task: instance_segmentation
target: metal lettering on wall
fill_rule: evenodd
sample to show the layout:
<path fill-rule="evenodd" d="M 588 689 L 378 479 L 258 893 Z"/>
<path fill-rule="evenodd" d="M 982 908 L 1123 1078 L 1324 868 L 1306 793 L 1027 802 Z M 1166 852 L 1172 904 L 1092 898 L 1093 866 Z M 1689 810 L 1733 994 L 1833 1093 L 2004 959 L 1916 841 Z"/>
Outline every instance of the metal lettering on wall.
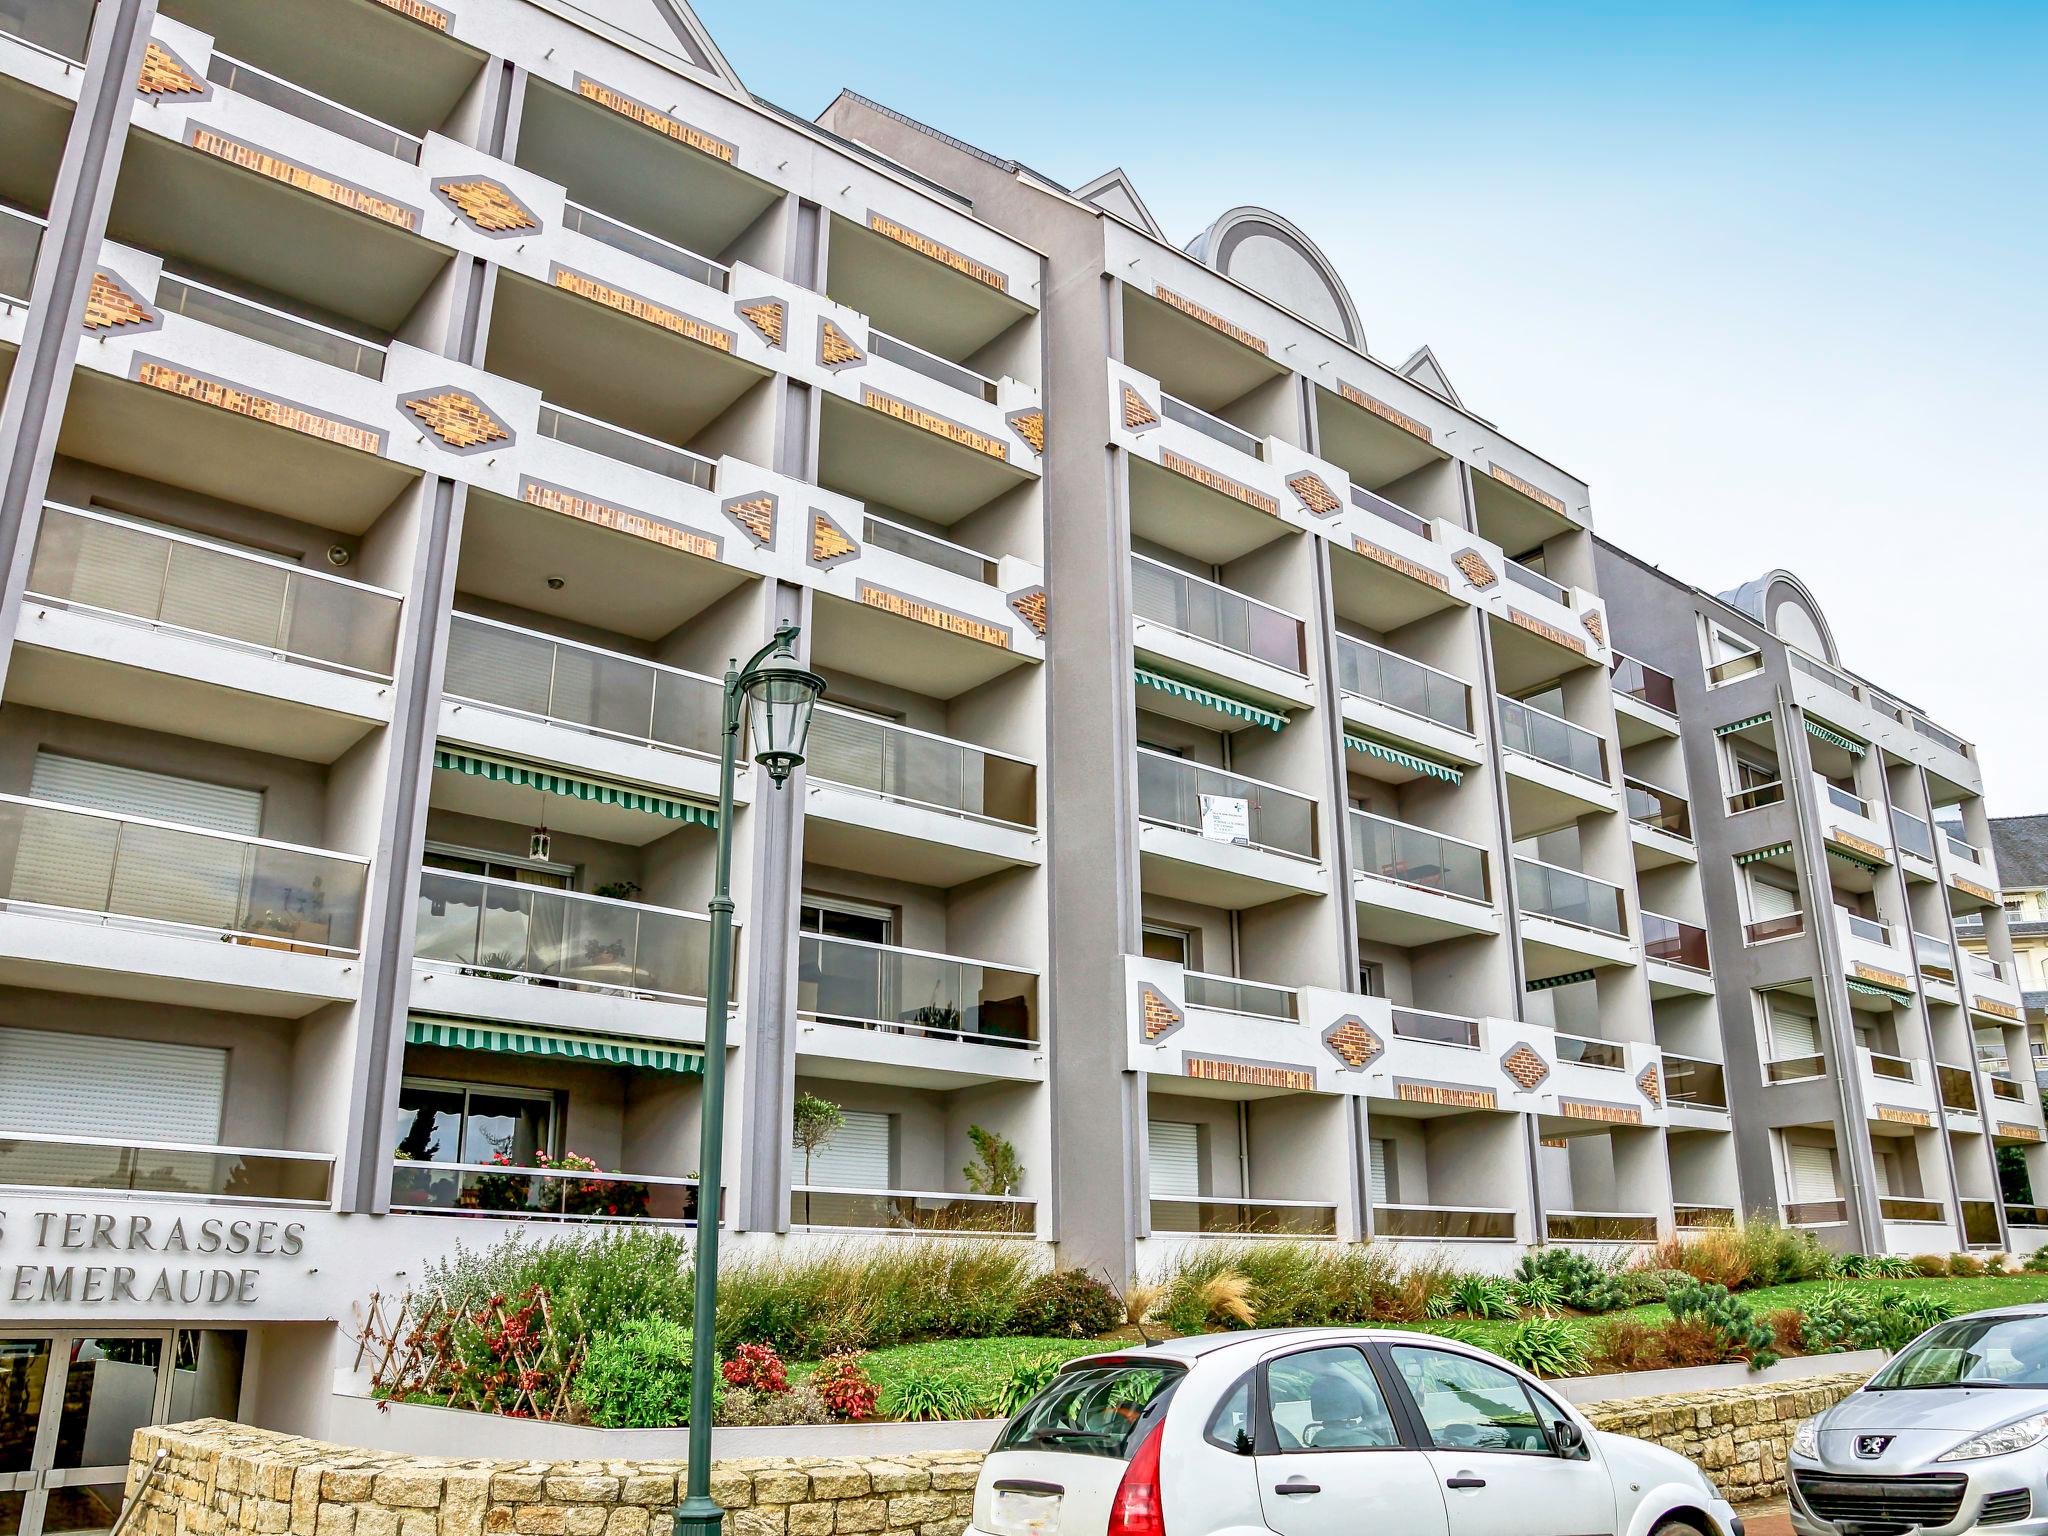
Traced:
<path fill-rule="evenodd" d="M 0 1297 L 12 1304 L 80 1306 L 167 1305 L 237 1307 L 256 1305 L 263 1271 L 249 1260 L 297 1258 L 305 1249 L 305 1223 L 261 1218 L 194 1217 L 39 1210 L 0 1214 Z"/>

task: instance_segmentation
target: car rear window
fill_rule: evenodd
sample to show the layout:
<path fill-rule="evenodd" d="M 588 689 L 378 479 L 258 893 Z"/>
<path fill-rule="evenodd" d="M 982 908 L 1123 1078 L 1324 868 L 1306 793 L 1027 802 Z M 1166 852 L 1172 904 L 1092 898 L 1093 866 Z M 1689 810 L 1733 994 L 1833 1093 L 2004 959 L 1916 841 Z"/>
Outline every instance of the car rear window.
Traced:
<path fill-rule="evenodd" d="M 1164 1414 L 1173 1392 L 1186 1372 L 1180 1364 L 1142 1359 L 1095 1360 L 1063 1371 L 1009 1422 L 995 1444 L 994 1451 L 1055 1451 L 1128 1460 Z"/>

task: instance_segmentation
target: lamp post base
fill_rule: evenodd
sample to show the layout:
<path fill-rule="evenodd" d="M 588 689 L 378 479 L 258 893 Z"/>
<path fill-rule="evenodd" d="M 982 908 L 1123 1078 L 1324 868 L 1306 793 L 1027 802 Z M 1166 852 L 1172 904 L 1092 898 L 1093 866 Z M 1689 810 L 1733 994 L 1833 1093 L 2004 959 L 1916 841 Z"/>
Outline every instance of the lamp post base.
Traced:
<path fill-rule="evenodd" d="M 707 1495 L 701 1498 L 687 1498 L 673 1509 L 672 1516 L 672 1536 L 722 1536 L 725 1517 L 725 1510 Z"/>

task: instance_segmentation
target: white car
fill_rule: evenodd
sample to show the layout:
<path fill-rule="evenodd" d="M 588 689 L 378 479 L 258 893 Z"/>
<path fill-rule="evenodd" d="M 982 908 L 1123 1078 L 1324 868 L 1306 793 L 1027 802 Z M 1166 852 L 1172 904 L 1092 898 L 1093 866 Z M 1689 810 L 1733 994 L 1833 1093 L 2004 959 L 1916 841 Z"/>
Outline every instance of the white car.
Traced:
<path fill-rule="evenodd" d="M 1742 1521 L 1698 1467 L 1660 1446 L 1598 1431 L 1527 1375 L 1486 1352 L 1435 1336 L 1386 1330 L 1291 1329 L 1194 1337 L 1072 1361 L 1003 1428 L 980 1473 L 968 1536 L 1406 1536 L 1742 1536 Z"/>

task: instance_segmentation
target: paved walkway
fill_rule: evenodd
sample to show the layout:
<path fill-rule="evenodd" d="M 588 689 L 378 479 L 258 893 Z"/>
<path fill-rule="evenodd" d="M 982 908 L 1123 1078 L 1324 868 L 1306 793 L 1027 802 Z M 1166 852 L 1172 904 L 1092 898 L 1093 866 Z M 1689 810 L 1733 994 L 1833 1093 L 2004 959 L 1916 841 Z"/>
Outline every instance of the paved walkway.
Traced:
<path fill-rule="evenodd" d="M 1745 1536 L 1793 1536 L 1793 1530 L 1785 1502 L 1781 1500 L 1769 1504 L 1744 1507 L 1739 1511 L 1745 1523 Z"/>

